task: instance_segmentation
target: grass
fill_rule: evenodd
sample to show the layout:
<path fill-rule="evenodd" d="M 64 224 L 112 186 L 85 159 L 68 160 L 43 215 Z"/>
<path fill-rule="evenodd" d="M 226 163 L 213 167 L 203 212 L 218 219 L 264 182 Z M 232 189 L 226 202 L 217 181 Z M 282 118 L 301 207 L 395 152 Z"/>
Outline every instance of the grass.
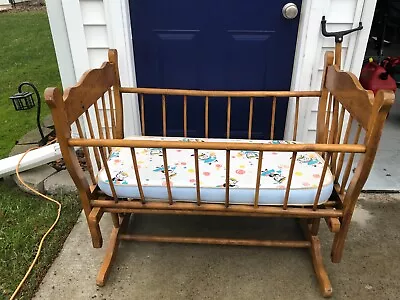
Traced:
<path fill-rule="evenodd" d="M 15 111 L 8 97 L 16 92 L 20 82 L 27 81 L 34 83 L 42 95 L 45 88 L 49 86 L 60 86 L 60 79 L 46 12 L 42 11 L 33 11 L 29 12 L 9 13 L 0 13 L 0 152 L 0 159 L 7 156 L 16 141 L 28 131 L 36 127 L 36 109 L 19 112 Z M 35 255 L 41 237 L 56 218 L 57 206 L 41 198 L 24 193 L 10 180 L 0 181 L 0 299 L 8 299 L 25 274 Z M 74 225 L 81 210 L 79 202 L 75 195 L 56 197 L 62 202 L 63 206 L 60 220 L 54 231 L 48 236 L 38 262 L 19 294 L 18 299 L 31 299 L 41 280 L 62 247 L 65 239 Z M 42 117 L 49 112 L 44 102 Z"/>
<path fill-rule="evenodd" d="M 39 241 L 41 237 L 51 225 L 56 217 L 57 213 L 57 205 L 43 199 L 23 192 L 11 182 L 6 181 L 0 184 L 0 299 L 8 299 L 24 275 L 35 256 Z M 65 240 L 76 221 L 80 213 L 80 203 L 75 195 L 65 195 L 56 198 L 63 204 L 60 221 L 46 240 L 38 261 L 30 276 L 24 285 L 22 291 L 19 295 L 19 299 L 30 299 L 33 295 L 37 287 L 48 269 L 62 247 Z"/>
<path fill-rule="evenodd" d="M 27 111 L 16 111 L 8 97 L 17 92 L 17 88 L 20 83 L 24 81 L 32 82 L 38 89 L 41 95 L 42 101 L 42 117 L 49 113 L 49 111 L 45 103 L 43 103 L 43 93 L 46 87 L 51 86 L 61 86 L 59 73 L 47 16 L 46 11 L 33 11 L 31 12 L 7 13 L 0 14 L 0 119 L 0 159 L 7 156 L 16 141 L 28 131 L 36 127 L 36 109 L 32 109 Z"/>

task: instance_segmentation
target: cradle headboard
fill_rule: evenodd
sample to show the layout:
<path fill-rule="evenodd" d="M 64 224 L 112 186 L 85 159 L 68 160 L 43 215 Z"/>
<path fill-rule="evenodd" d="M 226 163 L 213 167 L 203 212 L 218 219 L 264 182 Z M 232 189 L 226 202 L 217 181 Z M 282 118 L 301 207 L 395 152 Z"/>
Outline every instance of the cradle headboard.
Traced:
<path fill-rule="evenodd" d="M 116 50 L 110 50 L 108 54 L 109 58 L 109 62 L 104 62 L 100 68 L 96 69 L 92 69 L 84 73 L 78 83 L 72 87 L 66 89 L 62 97 L 62 102 L 58 103 L 54 101 L 50 100 L 51 88 L 46 90 L 45 95 L 46 101 L 51 108 L 62 105 L 62 110 L 65 112 L 68 124 L 70 125 L 77 121 L 81 115 L 85 114 L 94 109 L 97 117 L 99 108 L 104 111 L 108 111 L 110 116 L 106 119 L 111 123 L 110 126 L 114 138 L 123 138 L 123 111 L 122 98 L 120 92 L 120 81 L 118 67 L 118 59 Z"/>
<path fill-rule="evenodd" d="M 85 156 L 88 169 L 91 170 L 90 175 L 92 184 L 92 189 L 81 167 L 75 151 L 74 147 L 69 146 L 68 141 L 71 137 L 71 126 L 75 125 L 81 138 L 89 137 L 92 138 L 122 139 L 124 137 L 123 130 L 123 112 L 122 99 L 120 91 L 120 81 L 118 67 L 118 59 L 116 50 L 109 50 L 108 55 L 109 61 L 104 63 L 100 68 L 90 70 L 83 74 L 79 82 L 74 86 L 65 90 L 64 94 L 57 88 L 47 88 L 45 91 L 45 98 L 46 102 L 50 108 L 57 133 L 57 137 L 63 156 L 65 162 L 72 178 L 78 189 L 82 201 L 82 205 L 86 215 L 88 217 L 91 210 L 90 200 L 92 196 L 93 187 L 96 183 L 96 179 L 93 170 L 97 168 L 99 170 L 102 166 L 101 162 L 106 160 L 106 155 L 110 153 L 110 148 L 104 149 L 101 147 L 94 149 L 82 148 Z M 92 164 L 91 156 L 95 156 L 95 160 Z M 92 123 L 91 119 L 97 119 Z M 89 133 L 84 133 L 84 130 Z"/>
<path fill-rule="evenodd" d="M 355 75 L 350 72 L 346 72 L 339 69 L 333 62 L 333 52 L 328 51 L 325 55 L 325 65 L 321 91 L 322 94 L 319 102 L 317 124 L 317 143 L 340 143 L 346 131 L 350 134 L 352 123 L 359 127 L 359 131 L 364 133 L 365 138 L 370 136 L 374 127 L 383 125 L 384 124 L 377 124 L 377 118 L 380 113 L 385 117 L 394 100 L 394 93 L 391 91 L 381 91 L 374 96 L 373 92 L 363 88 Z M 344 138 L 344 143 L 348 143 L 348 138 Z M 348 123 L 346 128 L 345 123 Z"/>
<path fill-rule="evenodd" d="M 374 96 L 373 92 L 364 89 L 354 74 L 340 70 L 334 63 L 334 52 L 326 52 L 324 72 L 321 89 L 321 96 L 319 101 L 317 123 L 317 136 L 316 143 L 321 144 L 345 144 L 352 147 L 358 145 L 364 146 L 366 150 L 362 153 L 332 153 L 330 165 L 331 172 L 335 177 L 335 187 L 340 195 L 345 195 L 344 202 L 351 200 L 353 206 L 365 182 L 372 167 L 386 118 L 390 108 L 394 101 L 394 93 L 390 91 L 380 91 Z"/>

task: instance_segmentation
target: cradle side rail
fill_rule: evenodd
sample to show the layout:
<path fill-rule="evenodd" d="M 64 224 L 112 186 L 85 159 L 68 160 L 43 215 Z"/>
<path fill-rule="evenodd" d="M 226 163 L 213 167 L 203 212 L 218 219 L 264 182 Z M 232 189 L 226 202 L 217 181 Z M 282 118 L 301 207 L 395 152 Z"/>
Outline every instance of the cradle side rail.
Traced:
<path fill-rule="evenodd" d="M 121 222 L 119 216 L 132 213 L 191 214 L 211 215 L 295 217 L 305 219 L 305 232 L 308 243 L 301 246 L 312 247 L 314 265 L 325 296 L 331 293 L 326 275 L 318 258 L 319 244 L 317 237 L 321 217 L 325 219 L 335 236 L 332 248 L 332 262 L 340 261 L 355 204 L 372 166 L 386 116 L 394 99 L 393 92 L 381 91 L 375 97 L 363 89 L 353 74 L 340 71 L 333 65 L 333 53 L 327 53 L 321 91 L 199 91 L 121 87 L 119 80 L 116 50 L 109 52 L 110 62 L 103 64 L 102 68 L 88 71 L 76 86 L 66 91 L 63 97 L 57 89 L 47 89 L 45 93 L 46 102 L 50 106 L 65 163 L 78 189 L 89 226 L 94 247 L 102 247 L 102 239 L 98 224 L 104 212 L 111 213 L 114 223 L 112 255 L 102 269 L 103 283 L 116 248 L 118 238 L 131 239 L 118 233 L 127 221 Z M 230 137 L 232 97 L 238 97 L 249 100 L 248 139 L 252 138 L 252 128 L 254 101 L 271 101 L 270 139 L 274 139 L 276 104 L 280 99 L 290 97 L 295 101 L 293 141 L 297 136 L 300 102 L 318 98 L 317 135 L 315 144 L 294 144 L 228 143 L 221 143 L 188 141 L 184 142 L 139 140 L 123 140 L 123 120 L 122 93 L 137 93 L 141 110 L 142 134 L 145 134 L 145 107 L 146 95 L 160 95 L 162 108 L 162 134 L 167 135 L 167 123 L 168 99 L 170 95 L 181 96 L 183 103 L 183 131 L 186 138 L 188 125 L 187 104 L 191 95 L 205 102 L 205 138 L 209 135 L 208 118 L 210 97 L 217 97 L 216 101 L 227 101 L 226 138 Z M 252 205 L 231 204 L 229 200 L 229 153 L 233 150 L 256 150 L 261 159 L 264 151 L 282 151 L 293 153 L 283 206 L 258 206 L 260 174 L 255 183 L 256 188 Z M 319 152 L 325 159 L 324 165 L 314 203 L 311 207 L 292 207 L 288 201 L 296 156 L 307 151 Z M 198 163 L 198 153 L 201 148 L 227 151 L 225 204 L 202 203 Z M 193 149 L 195 163 L 197 203 L 184 203 L 174 201 L 169 180 L 167 149 Z M 140 180 L 140 174 L 134 148 L 162 148 L 166 186 L 168 193 L 168 202 L 145 198 Z M 132 160 L 141 198 L 126 201 L 117 197 L 107 162 L 113 146 L 131 148 Z M 328 202 L 323 205 L 317 205 L 325 174 L 329 168 L 335 179 L 334 190 Z M 113 196 L 109 198 L 96 188 L 96 171 L 105 168 Z M 92 183 L 86 179 L 74 151 L 75 147 L 81 147 L 85 156 Z M 271 242 L 263 245 L 294 247 L 298 244 Z M 71 126 L 76 126 L 80 138 L 71 137 Z M 166 241 L 162 237 L 148 240 Z M 197 240 L 183 239 L 179 241 L 193 242 Z M 262 171 L 260 162 L 258 172 Z M 84 134 L 85 128 L 89 135 Z M 356 155 L 360 156 L 357 162 Z"/>

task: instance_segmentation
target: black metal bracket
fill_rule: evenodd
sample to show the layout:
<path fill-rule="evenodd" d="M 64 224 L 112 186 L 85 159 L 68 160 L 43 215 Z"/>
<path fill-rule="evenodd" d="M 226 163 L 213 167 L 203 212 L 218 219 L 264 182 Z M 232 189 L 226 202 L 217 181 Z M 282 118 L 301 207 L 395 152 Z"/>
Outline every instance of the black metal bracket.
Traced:
<path fill-rule="evenodd" d="M 321 22 L 322 32 L 323 36 L 328 37 L 335 37 L 335 43 L 341 43 L 343 42 L 343 38 L 344 36 L 353 32 L 362 30 L 363 29 L 362 22 L 359 22 L 359 26 L 357 28 L 353 28 L 349 30 L 340 31 L 336 32 L 328 32 L 326 29 L 326 21 L 325 16 L 323 16 Z"/>
<path fill-rule="evenodd" d="M 46 138 L 43 133 L 40 122 L 41 104 L 41 100 L 40 95 L 37 89 L 32 83 L 28 82 L 23 82 L 18 86 L 18 90 L 21 94 L 22 90 L 22 88 L 25 84 L 26 85 L 32 88 L 34 91 L 36 95 L 37 101 L 37 116 L 36 121 L 37 125 L 41 138 L 41 140 L 36 144 L 39 144 L 39 146 L 43 146 L 46 142 Z"/>

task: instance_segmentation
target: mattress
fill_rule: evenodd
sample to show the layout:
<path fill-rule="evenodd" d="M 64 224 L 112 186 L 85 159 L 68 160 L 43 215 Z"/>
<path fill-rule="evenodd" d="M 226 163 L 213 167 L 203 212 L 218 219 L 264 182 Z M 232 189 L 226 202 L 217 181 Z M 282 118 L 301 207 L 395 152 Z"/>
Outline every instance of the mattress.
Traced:
<path fill-rule="evenodd" d="M 259 197 L 259 205 L 279 205 L 283 204 L 289 174 L 292 152 L 267 152 L 263 152 Z M 230 196 L 229 200 L 231 204 L 254 204 L 258 162 L 259 158 L 258 151 L 232 151 L 230 153 L 230 172 L 229 176 Z M 322 172 L 324 161 L 321 156 L 313 152 L 299 152 L 296 157 L 288 204 L 305 206 L 313 204 L 317 191 Z M 168 169 L 173 201 L 197 202 L 196 187 L 196 180 L 194 150 L 190 149 L 167 149 Z M 201 201 L 208 203 L 225 203 L 226 151 L 222 150 L 199 150 L 199 172 Z M 145 198 L 163 200 L 168 201 L 168 195 L 161 148 L 135 148 L 139 172 Z M 140 198 L 130 148 L 113 148 L 108 160 L 108 164 L 116 193 L 119 198 L 129 198 L 136 199 Z M 333 185 L 333 177 L 328 167 L 324 180 L 320 196 L 319 204 L 326 202 L 332 193 Z M 226 139 L 201 139 L 158 137 L 131 137 L 132 139 L 187 141 L 208 141 L 226 143 Z M 103 168 L 98 174 L 98 186 L 105 194 L 112 196 L 110 185 L 105 171 Z M 295 144 L 300 142 L 269 140 L 251 140 L 229 139 L 229 142 L 279 144 Z"/>

